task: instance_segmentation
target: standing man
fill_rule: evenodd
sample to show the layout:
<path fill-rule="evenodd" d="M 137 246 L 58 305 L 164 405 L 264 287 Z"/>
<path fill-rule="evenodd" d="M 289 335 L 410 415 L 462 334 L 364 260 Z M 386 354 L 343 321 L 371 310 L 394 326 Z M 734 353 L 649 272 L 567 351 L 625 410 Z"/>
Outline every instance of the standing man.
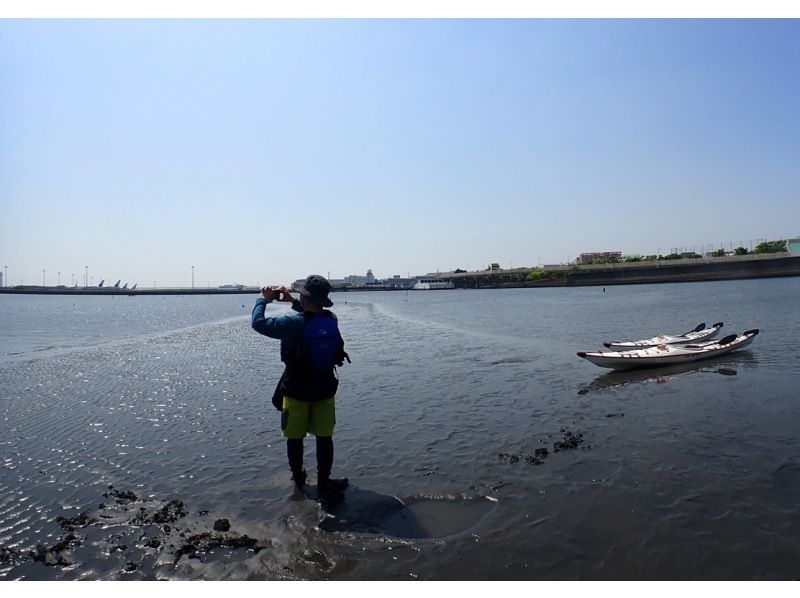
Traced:
<path fill-rule="evenodd" d="M 251 323 L 253 329 L 261 334 L 281 341 L 280 352 L 285 369 L 274 392 L 273 404 L 281 413 L 281 424 L 283 435 L 287 440 L 287 453 L 293 481 L 298 489 L 304 490 L 307 475 L 303 467 L 303 438 L 310 432 L 316 436 L 317 473 L 320 496 L 328 500 L 341 499 L 349 480 L 330 478 L 334 454 L 332 435 L 335 424 L 335 396 L 338 385 L 336 367 L 342 365 L 345 358 L 349 362 L 339 330 L 336 316 L 325 308 L 334 305 L 329 298 L 330 284 L 323 276 L 309 275 L 299 290 L 300 300 L 295 300 L 284 286 L 274 290 L 265 286 L 253 309 Z M 293 313 L 276 317 L 264 317 L 266 305 L 274 300 L 292 303 Z"/>

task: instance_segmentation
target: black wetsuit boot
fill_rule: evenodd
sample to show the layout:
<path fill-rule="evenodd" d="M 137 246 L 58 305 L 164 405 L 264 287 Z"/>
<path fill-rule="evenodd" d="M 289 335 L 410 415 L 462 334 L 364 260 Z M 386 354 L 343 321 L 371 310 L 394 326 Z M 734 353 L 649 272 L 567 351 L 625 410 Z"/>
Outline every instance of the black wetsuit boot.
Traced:
<path fill-rule="evenodd" d="M 303 454 L 304 452 L 303 439 L 287 439 L 287 452 L 289 464 L 292 474 L 292 479 L 297 487 L 302 490 L 305 484 L 307 475 L 303 468 Z"/>
<path fill-rule="evenodd" d="M 339 479 L 334 479 L 330 477 L 333 463 L 334 454 L 334 450 L 332 437 L 321 437 L 317 436 L 316 441 L 318 484 L 320 492 L 340 496 L 349 483 L 347 478 Z"/>

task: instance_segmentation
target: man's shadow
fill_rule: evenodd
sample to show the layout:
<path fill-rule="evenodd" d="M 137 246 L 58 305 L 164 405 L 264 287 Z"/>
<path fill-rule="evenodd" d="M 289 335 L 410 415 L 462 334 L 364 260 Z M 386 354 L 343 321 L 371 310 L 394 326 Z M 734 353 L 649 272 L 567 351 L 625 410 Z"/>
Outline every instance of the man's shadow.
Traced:
<path fill-rule="evenodd" d="M 328 532 L 351 532 L 403 538 L 426 538 L 431 537 L 413 511 L 408 508 L 399 498 L 356 487 L 351 484 L 346 490 L 344 498 L 333 503 L 319 499 L 315 486 L 308 487 L 307 498 L 319 501 L 323 511 L 329 515 L 319 524 L 319 528 Z"/>
<path fill-rule="evenodd" d="M 496 502 L 483 497 L 437 497 L 415 496 L 405 500 L 349 485 L 341 501 L 334 504 L 321 503 L 322 509 L 329 516 L 318 525 L 323 531 L 370 534 L 407 539 L 439 538 L 461 533 L 473 527 L 496 506 Z"/>

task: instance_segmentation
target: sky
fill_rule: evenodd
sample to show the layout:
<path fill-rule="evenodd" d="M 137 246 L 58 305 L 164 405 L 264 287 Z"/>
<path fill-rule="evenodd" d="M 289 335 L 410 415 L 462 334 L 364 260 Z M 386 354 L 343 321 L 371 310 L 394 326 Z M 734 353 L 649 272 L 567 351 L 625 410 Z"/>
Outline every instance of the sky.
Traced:
<path fill-rule="evenodd" d="M 568 262 L 582 252 L 605 251 L 639 254 L 735 246 L 800 235 L 800 20 L 560 20 L 538 19 L 488 20 L 258 20 L 2 20 L 0 24 L 0 265 L 11 284 L 82 284 L 87 265 L 91 280 L 164 287 L 195 286 L 285 284 L 315 272 L 335 279 L 372 270 L 377 278 L 485 268 L 494 261 L 504 268 Z"/>

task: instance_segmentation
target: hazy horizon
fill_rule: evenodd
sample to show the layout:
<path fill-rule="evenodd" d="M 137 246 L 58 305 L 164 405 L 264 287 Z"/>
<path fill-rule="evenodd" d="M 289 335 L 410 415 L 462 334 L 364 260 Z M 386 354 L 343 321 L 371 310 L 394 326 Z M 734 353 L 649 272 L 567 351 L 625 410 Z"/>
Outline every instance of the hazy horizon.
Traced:
<path fill-rule="evenodd" d="M 609 251 L 638 254 L 723 247 L 800 236 L 800 109 L 800 22 L 792 20 L 6 20 L 0 21 L 0 114 L 2 162 L 0 268 L 7 266 L 9 284 L 48 284 L 82 282 L 87 265 L 91 279 L 148 286 L 190 286 L 194 267 L 195 286 L 281 284 L 315 273 L 337 278 L 372 270 L 377 278 L 485 268 L 493 261 L 506 268 L 567 262 L 582 252 Z"/>

